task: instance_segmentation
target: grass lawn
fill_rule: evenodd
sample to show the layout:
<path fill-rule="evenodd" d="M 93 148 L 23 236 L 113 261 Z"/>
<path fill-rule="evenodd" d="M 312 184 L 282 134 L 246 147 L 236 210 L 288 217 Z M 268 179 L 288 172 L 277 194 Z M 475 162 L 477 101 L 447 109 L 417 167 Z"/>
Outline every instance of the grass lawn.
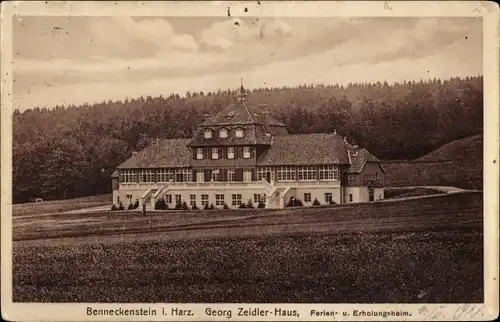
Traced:
<path fill-rule="evenodd" d="M 97 196 L 85 197 L 63 200 L 45 201 L 37 203 L 31 203 L 17 204 L 13 205 L 13 216 L 30 215 L 36 215 L 50 213 L 57 213 L 86 208 L 97 207 L 107 205 L 111 207 L 112 201 L 112 197 L 111 193 L 106 195 L 101 195 Z"/>
<path fill-rule="evenodd" d="M 409 188 L 401 187 L 393 188 L 389 187 L 384 189 L 384 199 L 403 198 L 407 197 L 422 196 L 439 194 L 443 194 L 443 192 L 433 189 L 417 187 L 418 188 L 413 188 L 407 187 Z"/>
<path fill-rule="evenodd" d="M 58 302 L 282 302 L 365 303 L 400 302 L 426 303 L 441 302 L 483 302 L 483 274 L 482 193 L 464 193 L 413 200 L 353 205 L 329 208 L 290 209 L 271 211 L 174 212 L 144 216 L 137 214 L 95 214 L 72 216 L 64 219 L 51 216 L 36 218 L 29 225 L 24 218 L 14 218 L 13 280 L 13 301 Z"/>

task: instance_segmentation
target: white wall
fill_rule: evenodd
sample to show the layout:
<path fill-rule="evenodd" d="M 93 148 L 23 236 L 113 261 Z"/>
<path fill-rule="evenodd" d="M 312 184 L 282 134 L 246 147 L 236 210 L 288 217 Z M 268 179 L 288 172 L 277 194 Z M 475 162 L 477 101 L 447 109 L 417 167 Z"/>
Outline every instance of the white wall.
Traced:
<path fill-rule="evenodd" d="M 384 199 L 384 188 L 375 188 L 374 191 L 374 198 L 375 200 L 379 200 Z"/>
<path fill-rule="evenodd" d="M 345 190 L 345 202 L 348 203 L 365 202 L 369 201 L 368 188 L 366 187 L 346 187 Z M 349 195 L 352 194 L 353 199 L 354 200 L 350 201 Z"/>
<path fill-rule="evenodd" d="M 305 206 L 311 206 L 313 203 L 315 198 L 323 205 L 327 204 L 325 200 L 325 193 L 332 193 L 332 199 L 335 203 L 339 204 L 341 203 L 340 192 L 340 188 L 336 187 L 337 188 L 319 188 L 309 187 L 307 188 L 297 188 L 295 191 L 295 197 L 299 199 L 303 202 Z M 305 202 L 304 195 L 306 193 L 311 193 L 311 202 Z M 287 203 L 288 199 L 284 201 Z"/>

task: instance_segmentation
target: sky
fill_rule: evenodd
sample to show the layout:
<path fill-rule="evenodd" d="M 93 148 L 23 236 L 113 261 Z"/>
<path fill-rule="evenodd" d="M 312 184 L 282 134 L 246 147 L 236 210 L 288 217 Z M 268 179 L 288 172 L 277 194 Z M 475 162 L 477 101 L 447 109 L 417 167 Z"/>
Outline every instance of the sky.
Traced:
<path fill-rule="evenodd" d="M 205 92 L 238 87 L 242 77 L 246 88 L 319 83 L 328 84 L 346 84 L 350 82 L 400 82 L 407 80 L 459 77 L 482 75 L 482 18 L 447 17 L 431 18 L 374 17 L 369 18 L 295 17 L 108 17 L 14 17 L 13 34 L 14 78 L 13 89 L 15 107 L 21 110 L 36 107 L 89 103 L 145 96 L 167 96 L 174 92 L 183 95 L 188 91 Z"/>

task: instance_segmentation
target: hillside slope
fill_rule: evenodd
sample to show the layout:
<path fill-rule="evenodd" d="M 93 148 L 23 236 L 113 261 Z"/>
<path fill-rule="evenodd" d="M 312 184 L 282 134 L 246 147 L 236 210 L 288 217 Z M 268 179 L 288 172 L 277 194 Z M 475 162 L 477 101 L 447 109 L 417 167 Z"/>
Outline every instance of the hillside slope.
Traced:
<path fill-rule="evenodd" d="M 465 161 L 482 162 L 483 154 L 483 135 L 474 135 L 462 139 L 456 140 L 446 144 L 432 152 L 416 160 L 419 161 L 442 161 L 446 160 L 455 161 Z"/>
<path fill-rule="evenodd" d="M 483 135 L 474 135 L 448 143 L 421 158 L 410 162 L 390 163 L 384 163 L 383 165 L 386 170 L 386 186 L 440 185 L 447 186 L 453 186 L 466 189 L 483 189 Z"/>

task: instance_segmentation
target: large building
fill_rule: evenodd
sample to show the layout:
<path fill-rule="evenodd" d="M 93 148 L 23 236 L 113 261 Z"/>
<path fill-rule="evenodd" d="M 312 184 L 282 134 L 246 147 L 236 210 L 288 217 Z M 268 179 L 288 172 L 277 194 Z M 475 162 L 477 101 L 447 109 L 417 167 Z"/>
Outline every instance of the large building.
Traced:
<path fill-rule="evenodd" d="M 247 104 L 245 91 L 241 85 L 236 102 L 215 115 L 205 115 L 205 121 L 197 126 L 191 139 L 167 139 L 157 140 L 118 166 L 113 177 L 113 203 L 120 202 L 125 206 L 138 200 L 140 205 L 145 204 L 148 209 L 154 209 L 157 200 L 164 199 L 169 207 L 185 202 L 190 206 L 195 205 L 200 208 L 210 205 L 220 208 L 226 205 L 230 208 L 236 208 L 251 201 L 254 206 L 260 203 L 267 208 L 283 208 L 289 204 L 290 200 L 301 201 L 304 206 L 312 205 L 315 199 L 321 204 L 338 204 L 373 201 L 384 198 L 384 171 L 378 159 L 364 149 L 348 143 L 346 139 L 336 133 L 321 133 L 290 135 L 284 124 L 270 116 L 268 109 Z"/>

